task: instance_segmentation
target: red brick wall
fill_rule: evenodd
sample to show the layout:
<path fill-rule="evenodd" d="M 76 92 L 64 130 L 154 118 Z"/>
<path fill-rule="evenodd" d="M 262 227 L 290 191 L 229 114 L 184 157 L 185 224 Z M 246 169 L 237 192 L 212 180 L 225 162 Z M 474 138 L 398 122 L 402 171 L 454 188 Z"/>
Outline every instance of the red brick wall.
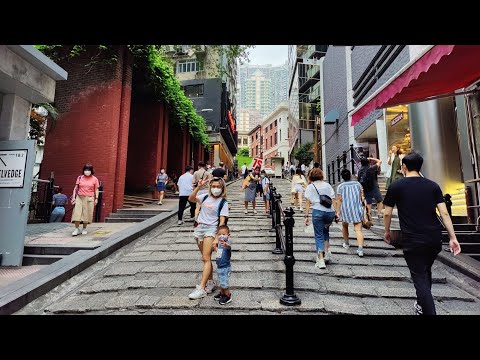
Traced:
<path fill-rule="evenodd" d="M 187 152 L 188 144 L 188 140 L 187 140 L 190 136 L 186 136 L 187 130 L 185 129 L 182 130 L 178 125 L 174 125 L 169 128 L 168 156 L 166 169 L 168 174 L 170 175 L 174 172 L 179 176 L 184 173 L 185 168 L 189 161 L 189 157 Z"/>
<path fill-rule="evenodd" d="M 250 148 L 250 156 L 253 157 L 261 157 L 262 154 L 264 150 L 260 144 L 261 144 L 260 140 L 263 133 L 262 127 L 261 127 L 249 134 L 250 138 L 253 136 L 253 142 L 251 139 Z M 265 147 L 265 139 L 264 137 L 263 147 Z M 257 144 L 258 146 L 258 153 L 257 150 Z M 258 134 L 258 139 L 257 136 L 257 132 Z M 248 163 L 247 166 L 249 165 Z"/>
<path fill-rule="evenodd" d="M 47 130 L 44 158 L 42 163 L 40 177 L 46 179 L 53 170 L 56 184 L 62 186 L 68 197 L 72 192 L 76 178 L 80 175 L 83 165 L 88 162 L 94 164 L 95 174 L 103 184 L 104 188 L 101 222 L 114 208 L 123 206 L 123 201 L 128 135 L 128 122 L 130 110 L 131 80 L 131 61 L 123 46 L 118 46 L 118 62 L 114 65 L 98 64 L 86 69 L 85 64 L 89 62 L 92 54 L 86 54 L 68 61 L 59 63 L 68 73 L 68 81 L 57 82 L 55 104 L 61 115 L 54 126 L 50 123 Z M 71 213 L 67 213 L 66 221 L 70 220 Z"/>
<path fill-rule="evenodd" d="M 155 179 L 160 167 L 166 165 L 161 165 L 162 136 L 163 128 L 163 105 L 158 103 L 133 102 L 131 110 L 128 153 L 127 161 L 126 188 L 126 192 L 143 192 L 146 186 L 155 184 Z"/>

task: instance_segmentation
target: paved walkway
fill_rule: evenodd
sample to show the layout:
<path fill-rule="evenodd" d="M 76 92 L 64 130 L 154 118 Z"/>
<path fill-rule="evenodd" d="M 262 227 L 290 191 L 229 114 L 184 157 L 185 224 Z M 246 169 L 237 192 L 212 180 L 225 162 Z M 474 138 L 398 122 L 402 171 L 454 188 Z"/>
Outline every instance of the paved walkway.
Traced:
<path fill-rule="evenodd" d="M 331 247 L 334 257 L 333 262 L 325 271 L 314 268 L 315 250 L 313 235 L 305 232 L 302 213 L 297 213 L 294 233 L 295 267 L 295 290 L 302 302 L 301 306 L 285 307 L 278 302 L 285 288 L 285 267 L 282 255 L 271 254 L 276 242 L 273 233 L 269 232 L 271 221 L 263 212 L 263 204 L 257 215 L 243 213 L 243 199 L 239 181 L 229 186 L 228 197 L 232 207 L 229 222 L 231 228 L 233 245 L 231 287 L 233 302 L 223 306 L 214 301 L 212 296 L 197 300 L 189 300 L 187 296 L 199 282 L 202 265 L 200 254 L 194 242 L 192 223 L 177 226 L 175 217 L 133 243 L 94 265 L 23 308 L 16 314 L 58 314 L 62 313 L 81 314 L 222 314 L 295 314 L 300 313 L 323 314 L 413 314 L 414 288 L 401 252 L 388 245 L 370 231 L 366 231 L 365 258 L 359 258 L 356 254 L 355 240 L 351 239 L 352 245 L 348 251 L 341 246 L 340 226 L 335 224 L 331 228 Z M 480 314 L 480 284 L 436 261 L 433 269 L 434 279 L 433 291 L 439 314 Z M 281 194 L 289 196 L 290 183 L 285 180 L 273 180 Z"/>
<path fill-rule="evenodd" d="M 104 241 L 114 234 L 122 231 L 131 226 L 137 224 L 132 222 L 120 223 L 93 223 L 87 226 L 88 234 L 74 237 L 71 234 L 74 229 L 74 225 L 65 221 L 60 223 L 48 223 L 28 224 L 26 229 L 25 244 L 37 246 L 59 247 L 66 248 L 70 247 L 88 249 L 92 249 L 98 247 Z M 49 265 L 27 265 L 29 266 L 11 267 L 0 267 L 0 293 L 1 288 L 23 278 L 44 268 Z M 178 197 L 171 199 L 164 199 L 162 206 L 155 204 L 143 206 L 143 210 L 153 209 L 168 212 L 174 210 L 178 205 Z"/>

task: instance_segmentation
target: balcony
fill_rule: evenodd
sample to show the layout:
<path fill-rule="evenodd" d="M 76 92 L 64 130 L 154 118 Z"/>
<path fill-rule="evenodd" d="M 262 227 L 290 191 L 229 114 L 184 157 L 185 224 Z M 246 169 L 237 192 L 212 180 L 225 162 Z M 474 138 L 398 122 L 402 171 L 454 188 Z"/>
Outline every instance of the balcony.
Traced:
<path fill-rule="evenodd" d="M 320 87 L 321 83 L 319 82 L 318 82 L 309 90 L 311 90 L 309 96 L 309 102 L 313 102 L 318 98 L 320 97 Z"/>
<path fill-rule="evenodd" d="M 309 45 L 305 52 L 303 57 L 307 59 L 315 58 L 317 59 L 322 57 L 326 54 L 328 47 L 328 45 Z"/>

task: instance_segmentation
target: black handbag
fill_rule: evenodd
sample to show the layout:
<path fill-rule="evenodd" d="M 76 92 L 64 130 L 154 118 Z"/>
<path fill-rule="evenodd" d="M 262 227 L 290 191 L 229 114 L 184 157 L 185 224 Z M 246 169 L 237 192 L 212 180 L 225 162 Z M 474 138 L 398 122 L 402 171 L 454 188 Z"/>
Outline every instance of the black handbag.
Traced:
<path fill-rule="evenodd" d="M 324 206 L 326 208 L 331 208 L 332 204 L 332 199 L 327 195 L 320 195 L 320 192 L 319 194 L 318 190 L 314 184 L 312 182 L 312 184 L 317 192 L 320 198 L 320 205 Z"/>

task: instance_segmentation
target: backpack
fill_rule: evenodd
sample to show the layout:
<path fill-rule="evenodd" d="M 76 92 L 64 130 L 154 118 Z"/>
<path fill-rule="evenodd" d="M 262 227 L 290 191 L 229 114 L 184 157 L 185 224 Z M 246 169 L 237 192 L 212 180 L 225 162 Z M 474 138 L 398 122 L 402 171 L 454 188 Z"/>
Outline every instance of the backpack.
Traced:
<path fill-rule="evenodd" d="M 372 190 L 373 190 L 374 184 L 374 176 L 370 168 L 371 167 L 364 166 L 359 170 L 358 175 L 358 179 L 359 183 L 363 186 L 364 192 L 368 192 Z"/>
<path fill-rule="evenodd" d="M 227 202 L 228 201 L 224 198 L 222 198 L 218 208 L 218 213 L 217 211 L 218 217 L 218 224 L 220 224 L 220 214 L 223 207 Z M 207 199 L 209 195 L 207 194 L 208 195 L 204 197 L 201 203 L 203 204 L 203 202 Z M 225 221 L 224 225 L 227 225 L 228 219 L 228 217 L 225 217 Z"/>

